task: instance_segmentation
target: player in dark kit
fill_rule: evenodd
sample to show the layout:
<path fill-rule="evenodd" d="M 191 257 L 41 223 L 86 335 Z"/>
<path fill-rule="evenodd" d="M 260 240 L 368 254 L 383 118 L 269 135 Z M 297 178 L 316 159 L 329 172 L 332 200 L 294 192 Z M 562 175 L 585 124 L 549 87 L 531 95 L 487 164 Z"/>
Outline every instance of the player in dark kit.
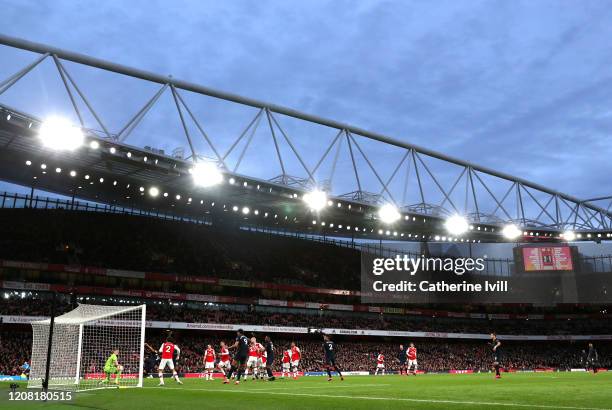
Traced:
<path fill-rule="evenodd" d="M 240 379 L 245 370 L 248 354 L 249 345 L 249 341 L 247 337 L 243 334 L 243 330 L 240 328 L 237 332 L 237 336 L 234 344 L 229 347 L 229 349 L 237 349 L 237 351 L 233 358 L 232 365 L 224 380 L 224 384 L 228 384 L 231 377 L 234 371 L 237 371 L 235 384 L 240 384 Z"/>
<path fill-rule="evenodd" d="M 336 358 L 335 356 L 336 348 L 335 344 L 328 335 L 323 335 L 324 342 L 323 346 L 325 354 L 326 369 L 328 376 L 328 381 L 332 381 L 332 375 L 331 371 L 334 370 L 337 372 L 343 382 L 344 379 L 340 370 L 336 363 Z"/>
<path fill-rule="evenodd" d="M 274 346 L 269 336 L 265 336 L 265 343 L 264 345 L 267 357 L 266 364 L 266 370 L 268 378 L 268 381 L 274 381 L 275 377 L 272 370 L 273 366 L 274 358 Z"/>
<path fill-rule="evenodd" d="M 502 354 L 501 341 L 497 337 L 495 333 L 491 333 L 490 338 L 491 336 L 490 346 L 491 344 L 493 355 L 493 366 L 495 370 L 496 376 L 497 379 L 501 378 L 500 369 L 501 363 L 503 359 Z"/>
<path fill-rule="evenodd" d="M 586 370 L 592 369 L 594 374 L 598 372 L 598 353 L 596 349 L 594 347 L 592 343 L 588 343 L 588 351 L 586 359 Z"/>
<path fill-rule="evenodd" d="M 402 374 L 406 374 L 407 376 L 406 360 L 407 356 L 406 355 L 406 350 L 405 350 L 403 345 L 401 343 L 399 346 L 398 356 L 398 360 L 400 365 L 400 375 Z"/>

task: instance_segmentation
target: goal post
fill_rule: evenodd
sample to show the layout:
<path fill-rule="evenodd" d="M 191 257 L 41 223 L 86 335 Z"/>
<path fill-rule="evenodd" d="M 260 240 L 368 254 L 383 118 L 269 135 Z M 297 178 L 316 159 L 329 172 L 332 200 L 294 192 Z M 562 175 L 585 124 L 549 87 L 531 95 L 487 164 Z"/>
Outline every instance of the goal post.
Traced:
<path fill-rule="evenodd" d="M 143 382 L 144 345 L 146 313 L 146 305 L 132 306 L 108 306 L 80 304 L 77 308 L 54 319 L 49 366 L 48 389 L 78 391 L 114 387 L 141 387 Z M 27 388 L 42 388 L 46 372 L 49 337 L 51 321 L 47 320 L 32 322 L 33 338 L 30 376 Z M 117 367 L 110 356 L 117 350 Z"/>

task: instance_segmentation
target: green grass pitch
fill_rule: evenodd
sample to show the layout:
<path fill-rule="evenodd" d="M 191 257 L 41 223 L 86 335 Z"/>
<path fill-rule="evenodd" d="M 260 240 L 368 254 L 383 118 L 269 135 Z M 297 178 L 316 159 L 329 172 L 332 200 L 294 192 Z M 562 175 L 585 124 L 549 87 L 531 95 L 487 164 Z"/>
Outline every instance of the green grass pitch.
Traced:
<path fill-rule="evenodd" d="M 9 383 L 1 383 L 2 395 L 0 406 L 28 409 L 147 409 L 151 410 L 164 409 L 190 410 L 198 408 L 227 409 L 253 408 L 258 409 L 377 409 L 488 409 L 492 408 L 521 409 L 612 409 L 612 372 L 595 374 L 588 373 L 523 373 L 507 374 L 500 380 L 495 380 L 491 374 L 458 375 L 380 376 L 347 376 L 343 382 L 336 378 L 328 383 L 325 377 L 302 377 L 296 381 L 287 379 L 273 382 L 255 381 L 250 380 L 239 385 L 223 385 L 220 379 L 209 381 L 201 379 L 184 379 L 184 385 L 179 385 L 167 377 L 165 387 L 157 387 L 157 379 L 147 379 L 143 389 L 111 389 L 78 393 L 74 402 L 63 404 L 52 403 L 24 404 L 16 405 L 6 400 Z M 26 388 L 22 382 L 20 389 Z"/>

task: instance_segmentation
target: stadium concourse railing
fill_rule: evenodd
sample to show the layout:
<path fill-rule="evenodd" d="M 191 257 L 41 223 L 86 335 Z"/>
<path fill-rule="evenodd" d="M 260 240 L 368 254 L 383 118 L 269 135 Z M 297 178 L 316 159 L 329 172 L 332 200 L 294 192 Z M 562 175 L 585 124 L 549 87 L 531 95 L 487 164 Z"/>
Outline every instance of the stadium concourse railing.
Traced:
<path fill-rule="evenodd" d="M 2 192 L 0 195 L 0 208 L 7 209 L 23 208 L 46 209 L 59 209 L 73 211 L 79 211 L 118 214 L 153 217 L 166 220 L 189 222 L 199 224 L 210 225 L 210 221 L 208 217 L 196 218 L 154 211 L 149 211 L 136 208 L 115 205 L 101 204 L 73 199 L 68 199 L 45 197 L 14 193 Z"/>
<path fill-rule="evenodd" d="M 183 215 L 173 214 L 116 205 L 100 204 L 88 201 L 81 201 L 74 199 L 65 199 L 6 192 L 1 192 L 0 197 L 0 208 L 64 209 L 62 210 L 120 214 L 150 217 L 173 221 L 186 222 L 204 225 L 211 225 L 212 223 L 209 217 L 205 215 L 201 217 L 187 217 Z M 420 257 L 420 253 L 391 248 L 381 241 L 344 240 L 339 238 L 254 225 L 246 225 L 241 227 L 243 231 L 269 234 L 307 240 L 324 244 L 333 245 L 383 257 L 394 257 L 398 254 L 416 258 Z M 612 255 L 590 256 L 581 255 L 579 259 L 579 267 L 582 272 L 590 272 L 603 273 L 612 272 Z M 502 259 L 487 258 L 484 262 L 486 274 L 501 276 L 510 276 L 514 270 L 514 260 L 510 258 Z"/>

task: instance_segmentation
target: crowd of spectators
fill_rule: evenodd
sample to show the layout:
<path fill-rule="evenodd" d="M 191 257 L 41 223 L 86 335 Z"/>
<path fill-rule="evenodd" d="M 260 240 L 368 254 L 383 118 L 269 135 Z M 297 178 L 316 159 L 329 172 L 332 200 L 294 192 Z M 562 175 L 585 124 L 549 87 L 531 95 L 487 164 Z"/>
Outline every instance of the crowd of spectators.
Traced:
<path fill-rule="evenodd" d="M 446 372 L 450 370 L 472 370 L 476 372 L 485 372 L 490 370 L 492 359 L 491 346 L 484 341 L 453 341 L 434 339 L 413 340 L 418 350 L 419 369 L 428 372 Z M 572 343 L 559 341 L 541 342 L 508 342 L 502 340 L 504 352 L 504 368 L 518 370 L 530 370 L 539 368 L 564 370 L 582 367 L 581 351 L 586 348 L 586 342 Z M 398 355 L 400 342 L 407 348 L 409 341 L 371 340 L 357 340 L 344 337 L 337 341 L 337 361 L 340 368 L 345 371 L 374 371 L 376 364 L 376 358 L 379 353 L 384 354 L 386 371 L 399 371 Z M 173 339 L 181 350 L 181 355 L 177 368 L 182 373 L 199 372 L 204 371 L 203 356 L 207 344 L 213 345 L 218 353 L 221 339 L 232 344 L 234 335 L 205 332 L 184 332 Z M 21 331 L 13 331 L 0 333 L 0 375 L 21 374 L 20 366 L 29 358 L 31 347 L 31 332 Z M 287 335 L 279 336 L 272 334 L 276 357 L 274 369 L 280 371 L 282 351 L 288 349 L 292 341 L 296 342 L 302 353 L 300 364 L 300 371 L 324 371 L 322 340 L 312 335 L 286 339 Z M 608 368 L 612 367 L 612 342 L 600 342 L 595 344 L 599 354 L 599 366 Z M 165 338 L 163 332 L 151 332 L 147 336 L 147 343 L 157 349 Z M 99 356 L 103 358 L 107 356 L 107 352 L 100 352 Z M 121 363 L 121 352 L 118 357 Z"/>
<path fill-rule="evenodd" d="M 147 319 L 152 320 L 174 322 L 256 325 L 371 330 L 408 331 L 446 333 L 475 333 L 486 334 L 492 331 L 502 334 L 563 335 L 572 334 L 612 334 L 612 319 L 604 315 L 599 319 L 552 320 L 548 319 L 529 320 L 521 319 L 472 319 L 462 318 L 370 313 L 304 309 L 300 311 L 290 310 L 280 307 L 232 305 L 213 305 L 201 303 L 178 303 L 178 307 L 174 303 L 148 300 Z M 0 299 L 0 315 L 10 315 L 47 316 L 51 310 L 51 302 L 49 298 L 26 294 L 24 298 L 18 295 Z M 70 298 L 63 297 L 56 300 L 56 309 L 57 315 L 72 309 Z M 120 304 L 119 301 L 93 297 L 89 300 L 72 300 L 73 304 L 79 301 L 92 304 Z"/>

